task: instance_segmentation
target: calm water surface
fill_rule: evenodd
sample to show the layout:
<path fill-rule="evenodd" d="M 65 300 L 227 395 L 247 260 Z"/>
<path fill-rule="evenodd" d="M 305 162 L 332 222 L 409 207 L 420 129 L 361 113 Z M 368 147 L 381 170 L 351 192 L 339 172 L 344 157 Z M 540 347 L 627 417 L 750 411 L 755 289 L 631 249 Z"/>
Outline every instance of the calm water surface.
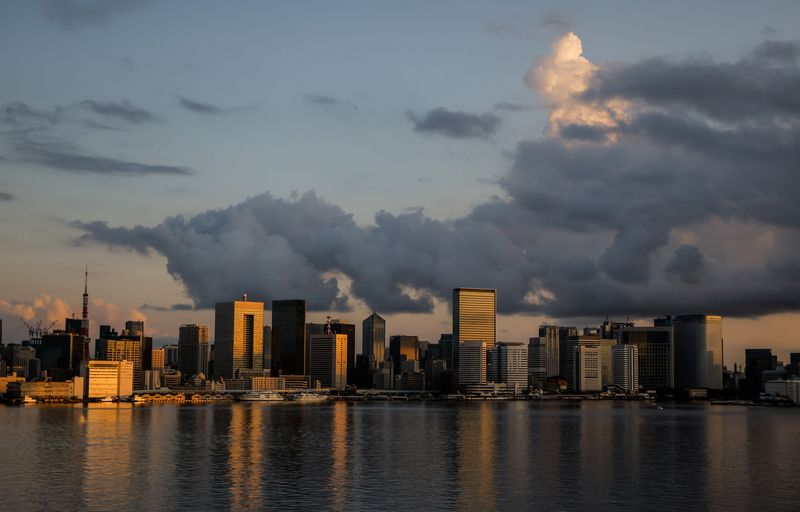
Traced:
<path fill-rule="evenodd" d="M 0 466 L 3 470 L 0 510 L 247 510 L 272 509 L 357 510 L 441 509 L 500 510 L 769 510 L 800 510 L 800 410 L 696 405 L 665 405 L 663 411 L 638 403 L 583 402 L 575 403 L 500 402 L 452 403 L 337 403 L 319 404 L 231 403 L 195 406 L 108 404 L 65 406 L 0 407 Z"/>

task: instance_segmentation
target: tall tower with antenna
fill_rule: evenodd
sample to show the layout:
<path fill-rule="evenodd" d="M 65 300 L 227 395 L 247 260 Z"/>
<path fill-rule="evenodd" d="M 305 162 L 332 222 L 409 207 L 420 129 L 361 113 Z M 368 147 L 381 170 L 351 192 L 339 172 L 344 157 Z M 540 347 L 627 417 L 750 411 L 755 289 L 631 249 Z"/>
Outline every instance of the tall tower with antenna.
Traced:
<path fill-rule="evenodd" d="M 89 337 L 89 329 L 88 306 L 89 302 L 88 289 L 88 264 L 85 270 L 85 286 L 83 295 L 82 306 L 81 336 Z"/>

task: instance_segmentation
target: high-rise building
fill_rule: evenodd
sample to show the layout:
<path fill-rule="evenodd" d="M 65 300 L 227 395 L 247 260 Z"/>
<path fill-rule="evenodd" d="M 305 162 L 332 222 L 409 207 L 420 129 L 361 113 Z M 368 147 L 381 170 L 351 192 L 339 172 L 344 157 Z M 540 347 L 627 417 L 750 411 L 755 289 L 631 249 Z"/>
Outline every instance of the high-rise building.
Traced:
<path fill-rule="evenodd" d="M 748 392 L 754 395 L 757 395 L 764 390 L 765 381 L 762 377 L 762 372 L 775 370 L 777 366 L 777 356 L 774 356 L 771 349 L 768 348 L 764 349 L 745 349 L 745 371 L 746 381 L 745 385 Z"/>
<path fill-rule="evenodd" d="M 84 379 L 85 390 L 84 398 L 124 397 L 132 395 L 134 387 L 134 371 L 133 364 L 129 361 L 102 361 L 95 360 L 84 362 L 81 369 L 81 375 Z"/>
<path fill-rule="evenodd" d="M 209 333 L 208 326 L 195 324 L 185 324 L 179 327 L 177 366 L 183 376 L 188 379 L 196 375 L 202 374 L 209 378 L 208 368 L 209 350 Z M 165 352 L 165 364 L 169 356 Z"/>
<path fill-rule="evenodd" d="M 573 390 L 580 392 L 597 392 L 602 391 L 601 349 L 598 345 L 580 344 L 573 349 L 573 359 L 574 373 Z"/>
<path fill-rule="evenodd" d="M 165 351 L 162 347 L 157 349 L 152 349 L 151 356 L 151 371 L 156 372 L 163 372 L 165 368 Z"/>
<path fill-rule="evenodd" d="M 390 337 L 390 356 L 392 363 L 394 374 L 399 376 L 402 372 L 402 363 L 405 361 L 411 361 L 418 360 L 418 336 L 394 335 Z"/>
<path fill-rule="evenodd" d="M 573 383 L 573 375 L 572 371 L 574 356 L 573 358 L 574 347 L 578 345 L 578 329 L 575 327 L 558 327 L 559 345 L 559 376 L 564 377 L 568 382 L 571 387 Z"/>
<path fill-rule="evenodd" d="M 445 362 L 446 370 L 452 370 L 457 366 L 457 362 L 454 358 L 453 336 L 450 332 L 446 334 L 441 334 L 439 341 L 440 358 Z"/>
<path fill-rule="evenodd" d="M 323 387 L 330 387 L 342 390 L 347 384 L 348 365 L 347 360 L 347 347 L 348 339 L 346 334 L 326 333 L 328 334 L 314 334 L 310 335 L 309 352 L 309 374 L 313 386 L 317 382 Z"/>
<path fill-rule="evenodd" d="M 95 359 L 99 361 L 108 361 L 112 362 L 127 361 L 132 364 L 133 372 L 133 383 L 134 389 L 142 389 L 143 381 L 143 371 L 145 371 L 143 363 L 143 347 L 141 339 L 97 339 L 95 345 Z"/>
<path fill-rule="evenodd" d="M 368 356 L 373 356 L 375 363 L 383 361 L 385 357 L 386 335 L 386 323 L 384 319 L 375 312 L 362 321 L 362 354 Z"/>
<path fill-rule="evenodd" d="M 631 322 L 612 322 L 607 319 L 601 324 L 600 331 L 601 338 L 606 339 L 610 339 L 619 340 L 619 333 L 622 329 L 632 327 L 635 325 Z"/>
<path fill-rule="evenodd" d="M 306 304 L 305 300 L 277 300 L 272 302 L 272 361 L 274 373 L 279 373 L 289 375 L 306 375 Z"/>
<path fill-rule="evenodd" d="M 81 363 L 89 359 L 89 338 L 76 333 L 65 331 L 54 331 L 53 333 L 43 334 L 41 342 L 37 349 L 37 355 L 41 360 L 42 368 L 52 380 L 64 382 L 79 374 Z"/>
<path fill-rule="evenodd" d="M 790 364 L 789 371 L 790 375 L 797 377 L 800 376 L 800 353 L 794 352 L 790 354 Z"/>
<path fill-rule="evenodd" d="M 459 362 L 458 383 L 460 387 L 475 384 L 486 384 L 487 380 L 486 349 L 486 343 L 482 340 L 465 340 L 460 343 L 459 352 Z"/>
<path fill-rule="evenodd" d="M 560 346 L 559 329 L 558 325 L 543 325 L 539 327 L 539 338 L 542 338 L 544 342 L 544 349 L 546 356 L 546 377 L 551 377 L 560 375 L 560 357 L 559 350 Z"/>
<path fill-rule="evenodd" d="M 674 333 L 675 386 L 679 388 L 704 388 L 716 390 L 722 389 L 723 346 L 721 316 L 701 314 L 676 316 L 672 321 Z"/>
<path fill-rule="evenodd" d="M 547 337 L 533 337 L 529 338 L 528 351 L 528 377 L 530 383 L 537 382 L 543 384 L 548 375 L 547 374 L 548 369 L 547 366 L 548 359 L 547 346 Z"/>
<path fill-rule="evenodd" d="M 639 385 L 646 390 L 663 390 L 675 388 L 674 375 L 674 350 L 673 329 L 671 325 L 665 325 L 649 327 L 624 327 L 619 330 L 619 343 L 637 346 L 638 357 Z"/>
<path fill-rule="evenodd" d="M 245 295 L 244 300 L 216 304 L 215 313 L 215 376 L 227 379 L 240 378 L 240 372 L 248 370 L 259 371 L 263 369 L 263 357 L 261 352 L 263 348 L 264 302 L 247 301 Z"/>
<path fill-rule="evenodd" d="M 496 339 L 496 290 L 492 289 L 464 288 L 454 288 L 453 293 L 453 360 L 461 362 L 458 353 L 464 341 L 482 340 L 485 344 L 485 348 L 489 353 L 493 350 Z"/>
<path fill-rule="evenodd" d="M 162 347 L 165 351 L 165 367 L 174 369 L 178 368 L 179 354 L 179 346 L 175 344 L 170 344 Z M 205 374 L 208 375 L 208 373 Z"/>
<path fill-rule="evenodd" d="M 15 372 L 19 375 L 30 378 L 29 372 L 30 362 L 33 360 L 37 359 L 36 349 L 32 345 L 9 344 L 8 349 L 10 352 L 10 357 L 11 367 L 6 371 Z"/>
<path fill-rule="evenodd" d="M 528 382 L 528 346 L 523 343 L 496 342 L 494 350 L 493 365 L 495 372 L 495 381 L 517 389 L 526 389 Z"/>
<path fill-rule="evenodd" d="M 262 352 L 263 356 L 263 369 L 269 371 L 272 367 L 272 327 L 266 324 L 263 328 L 263 348 Z"/>
<path fill-rule="evenodd" d="M 614 346 L 612 350 L 613 368 L 613 383 L 621 388 L 628 394 L 637 394 L 639 387 L 639 367 L 638 346 L 631 344 L 619 344 Z"/>
<path fill-rule="evenodd" d="M 355 350 L 355 332 L 356 328 L 355 324 L 351 324 L 338 319 L 330 319 L 330 332 L 334 334 L 343 334 L 347 336 L 347 365 L 351 370 L 355 368 L 356 357 Z M 349 371 L 348 384 L 352 383 L 351 381 L 352 371 Z"/>

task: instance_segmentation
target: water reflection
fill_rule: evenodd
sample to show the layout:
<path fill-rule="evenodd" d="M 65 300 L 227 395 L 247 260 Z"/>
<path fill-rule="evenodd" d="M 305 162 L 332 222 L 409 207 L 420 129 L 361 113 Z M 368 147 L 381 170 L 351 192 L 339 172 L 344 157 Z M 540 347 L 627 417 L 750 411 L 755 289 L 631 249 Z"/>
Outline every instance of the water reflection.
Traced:
<path fill-rule="evenodd" d="M 3 510 L 72 510 L 76 509 L 175 510 L 321 509 L 326 510 L 449 509 L 648 509 L 657 504 L 660 510 L 792 509 L 800 496 L 796 482 L 800 467 L 794 444 L 800 424 L 798 411 L 668 404 L 661 410 L 636 403 L 482 403 L 387 403 L 295 405 L 225 404 L 132 407 L 126 404 L 16 408 L 0 408 L 0 439 L 6 440 L 1 453 L 5 468 L 14 469 L 13 485 L 4 486 Z"/>

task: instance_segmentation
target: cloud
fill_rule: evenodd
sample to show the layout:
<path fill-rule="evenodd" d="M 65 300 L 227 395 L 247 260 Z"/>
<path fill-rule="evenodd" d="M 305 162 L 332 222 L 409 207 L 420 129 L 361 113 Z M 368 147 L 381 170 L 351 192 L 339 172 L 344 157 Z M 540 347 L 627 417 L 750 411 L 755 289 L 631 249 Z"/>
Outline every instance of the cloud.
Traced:
<path fill-rule="evenodd" d="M 407 115 L 412 124 L 415 132 L 437 134 L 453 138 L 474 138 L 487 139 L 494 135 L 501 123 L 501 119 L 492 113 L 475 114 L 457 111 L 451 111 L 441 107 L 430 110 L 421 116 L 409 111 Z"/>
<path fill-rule="evenodd" d="M 314 105 L 325 107 L 341 107 L 350 110 L 358 111 L 360 107 L 349 101 L 331 96 L 316 94 L 307 94 L 305 97 L 306 101 Z"/>
<path fill-rule="evenodd" d="M 533 110 L 533 107 L 529 105 L 521 104 L 506 102 L 498 102 L 493 106 L 493 110 L 500 111 L 516 112 Z"/>
<path fill-rule="evenodd" d="M 550 124 L 549 129 L 551 136 L 557 136 L 563 127 L 578 125 L 596 128 L 608 129 L 616 127 L 621 119 L 625 119 L 627 103 L 623 98 L 616 97 L 605 99 L 587 99 L 584 95 L 593 77 L 598 72 L 598 67 L 583 56 L 582 40 L 572 31 L 560 37 L 553 43 L 551 54 L 537 61 L 534 67 L 529 70 L 524 79 L 524 83 L 531 89 L 538 92 L 550 112 L 549 120 Z"/>
<path fill-rule="evenodd" d="M 147 304 L 145 303 L 140 306 L 140 310 L 149 310 L 162 312 L 171 311 L 189 311 L 194 310 L 193 304 L 173 304 L 170 306 L 159 306 Z"/>
<path fill-rule="evenodd" d="M 573 27 L 573 24 L 571 20 L 571 16 L 567 13 L 562 11 L 549 11 L 543 16 L 539 22 L 539 27 L 549 27 L 561 32 L 571 31 Z"/>
<path fill-rule="evenodd" d="M 80 103 L 85 108 L 99 115 L 111 118 L 119 119 L 127 122 L 136 124 L 149 121 L 153 121 L 157 119 L 155 115 L 148 111 L 134 105 L 128 101 L 118 102 L 98 102 L 91 100 L 86 100 Z"/>
<path fill-rule="evenodd" d="M 13 201 L 16 197 L 15 195 L 7 192 L 0 191 L 0 202 L 8 202 Z"/>
<path fill-rule="evenodd" d="M 14 153 L 21 161 L 37 164 L 56 170 L 87 174 L 97 174 L 127 176 L 168 175 L 186 176 L 195 173 L 188 167 L 157 164 L 148 164 L 127 160 L 89 154 L 68 143 L 48 143 L 31 140 L 26 140 L 15 144 Z"/>
<path fill-rule="evenodd" d="M 46 293 L 42 293 L 37 297 L 30 300 L 17 301 L 0 298 L 0 314 L 8 319 L 3 326 L 6 331 L 6 340 L 20 340 L 28 338 L 27 330 L 22 322 L 13 320 L 21 319 L 34 325 L 41 321 L 42 327 L 47 327 L 52 324 L 52 329 L 61 329 L 65 327 L 63 320 L 81 312 L 70 307 L 69 301 Z M 147 316 L 137 309 L 130 309 L 122 308 L 101 298 L 92 297 L 89 304 L 90 334 L 96 333 L 101 324 L 121 327 L 126 320 L 146 320 Z M 79 302 L 80 297 L 76 294 L 75 303 Z"/>
<path fill-rule="evenodd" d="M 104 25 L 113 18 L 126 13 L 146 3 L 144 0 L 46 0 L 43 4 L 43 10 L 46 19 L 67 29 L 73 29 Z"/>
<path fill-rule="evenodd" d="M 697 246 L 689 245 L 682 245 L 675 250 L 672 258 L 665 269 L 667 273 L 672 275 L 684 283 L 693 284 L 699 283 L 703 280 L 704 262 L 704 256 Z"/>
<path fill-rule="evenodd" d="M 22 102 L 13 102 L 0 106 L 0 123 L 14 129 L 21 130 L 43 128 L 54 125 L 60 121 L 63 113 L 63 109 L 59 107 L 49 110 L 38 110 L 33 108 Z"/>
<path fill-rule="evenodd" d="M 222 108 L 211 104 L 188 99 L 178 95 L 178 100 L 180 105 L 187 110 L 197 113 L 204 114 L 221 114 L 229 111 L 229 109 Z"/>
<path fill-rule="evenodd" d="M 536 84 L 552 114 L 573 105 L 579 110 L 551 118 L 551 131 L 521 142 L 509 156 L 510 166 L 496 181 L 503 194 L 475 206 L 466 215 L 444 221 L 428 217 L 422 210 L 376 213 L 370 225 L 358 225 L 344 209 L 310 193 L 283 199 L 264 193 L 224 209 L 165 219 L 155 226 L 113 227 L 101 221 L 75 223 L 79 244 L 100 244 L 166 257 L 168 271 L 183 283 L 195 307 L 207 307 L 245 291 L 266 299 L 306 297 L 314 310 L 329 310 L 359 301 L 380 312 L 431 311 L 435 299 L 449 300 L 453 286 L 496 287 L 499 312 L 529 312 L 557 318 L 715 311 L 727 316 L 751 316 L 800 310 L 800 225 L 800 129 L 800 113 L 793 87 L 800 70 L 795 43 L 760 44 L 737 61 L 650 59 L 635 63 L 597 64 L 583 60 L 577 36 L 565 40 L 567 63 L 549 55 Z M 605 107 L 614 102 L 624 106 L 623 115 L 612 116 Z"/>

